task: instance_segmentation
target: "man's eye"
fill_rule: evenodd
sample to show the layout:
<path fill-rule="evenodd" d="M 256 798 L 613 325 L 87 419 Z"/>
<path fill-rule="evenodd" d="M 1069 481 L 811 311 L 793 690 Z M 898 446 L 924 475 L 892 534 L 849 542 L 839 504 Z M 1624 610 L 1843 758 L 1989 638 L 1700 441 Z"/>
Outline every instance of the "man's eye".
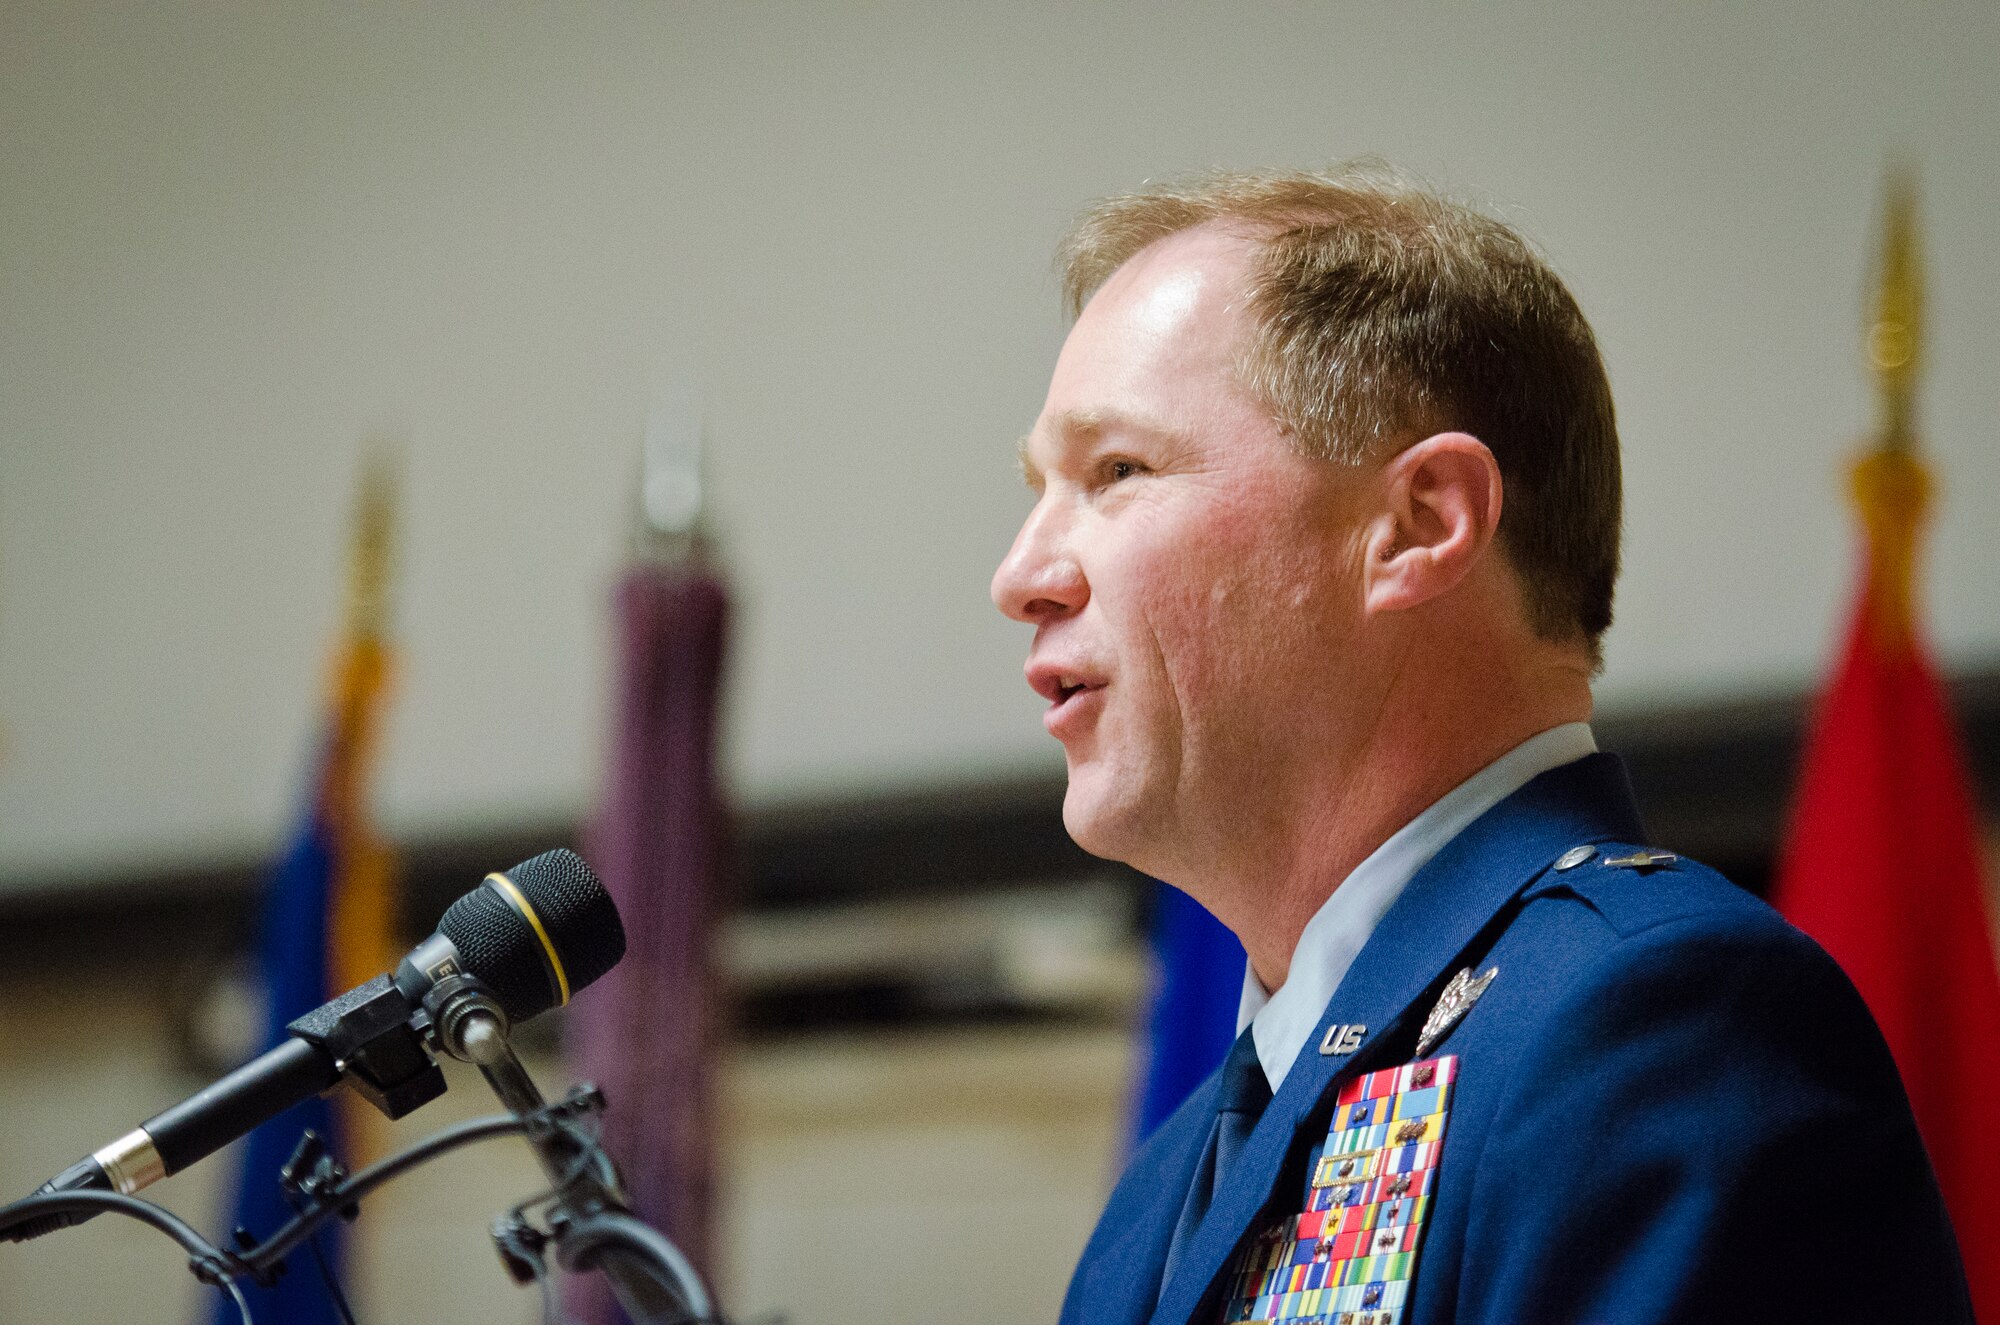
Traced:
<path fill-rule="evenodd" d="M 1107 463 L 1106 472 L 1113 481 L 1120 481 L 1134 476 L 1142 472 L 1141 466 L 1134 461 L 1119 459 L 1114 459 Z"/>

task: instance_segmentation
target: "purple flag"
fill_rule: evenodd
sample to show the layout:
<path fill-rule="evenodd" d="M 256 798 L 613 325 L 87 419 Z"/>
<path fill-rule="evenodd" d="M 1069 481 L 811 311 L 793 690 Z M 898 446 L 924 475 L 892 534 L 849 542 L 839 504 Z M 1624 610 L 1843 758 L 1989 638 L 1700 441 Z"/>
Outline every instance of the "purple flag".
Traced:
<path fill-rule="evenodd" d="M 712 1269 L 715 1155 L 712 1090 L 722 1019 L 715 938 L 726 827 L 716 780 L 717 707 L 728 603 L 720 580 L 694 562 L 638 565 L 625 573 L 615 592 L 619 652 L 610 773 L 590 843 L 593 862 L 617 903 L 627 934 L 627 957 L 576 1002 L 567 1026 L 573 1070 L 603 1087 L 608 1101 L 602 1139 L 624 1173 L 635 1213 L 674 1240 L 706 1277 Z M 616 1325 L 624 1316 L 595 1275 L 570 1280 L 568 1308 L 587 1325 Z"/>

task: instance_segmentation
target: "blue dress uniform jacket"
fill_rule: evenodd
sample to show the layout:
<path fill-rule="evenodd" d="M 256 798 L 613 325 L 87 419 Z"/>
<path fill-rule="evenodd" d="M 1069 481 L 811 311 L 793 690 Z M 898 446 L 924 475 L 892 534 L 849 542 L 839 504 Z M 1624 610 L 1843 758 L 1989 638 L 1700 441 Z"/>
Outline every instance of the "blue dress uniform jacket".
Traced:
<path fill-rule="evenodd" d="M 1213 1076 L 1134 1156 L 1086 1248 L 1064 1302 L 1063 1325 L 1206 1325 L 1219 1317 L 1225 1267 L 1265 1220 L 1302 1209 L 1304 1154 L 1325 1136 L 1334 1094 L 1352 1076 L 1410 1060 L 1424 1019 L 1454 971 L 1498 967 L 1497 978 L 1435 1052 L 1459 1056 L 1454 1102 L 1404 1321 L 1410 1325 L 1538 1325 L 1571 1322 L 1972 1322 L 1957 1246 L 1891 1058 L 1863 1003 L 1830 957 L 1759 901 L 1707 868 L 1679 859 L 1652 868 L 1610 864 L 1646 841 L 1621 762 L 1601 753 L 1541 775 L 1475 822 L 1420 870 L 1371 936 L 1163 1282 L 1168 1243 L 1215 1115 Z M 1329 1028 L 1366 1027 L 1353 1053 L 1327 1054 Z M 1555 868 L 1579 844 L 1599 848 L 1587 862 Z"/>

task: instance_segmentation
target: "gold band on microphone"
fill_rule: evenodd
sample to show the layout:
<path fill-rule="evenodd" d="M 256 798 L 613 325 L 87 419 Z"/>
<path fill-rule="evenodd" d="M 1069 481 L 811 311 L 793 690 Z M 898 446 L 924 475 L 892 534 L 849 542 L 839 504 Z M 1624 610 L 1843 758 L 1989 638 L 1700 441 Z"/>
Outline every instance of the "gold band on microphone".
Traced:
<path fill-rule="evenodd" d="M 571 991 L 563 965 L 551 938 L 534 907 L 511 879 L 497 872 L 488 875 L 485 881 L 493 885 L 529 923 L 540 942 L 549 971 L 553 974 L 558 994 L 558 1006 L 566 1005 L 570 998 Z"/>

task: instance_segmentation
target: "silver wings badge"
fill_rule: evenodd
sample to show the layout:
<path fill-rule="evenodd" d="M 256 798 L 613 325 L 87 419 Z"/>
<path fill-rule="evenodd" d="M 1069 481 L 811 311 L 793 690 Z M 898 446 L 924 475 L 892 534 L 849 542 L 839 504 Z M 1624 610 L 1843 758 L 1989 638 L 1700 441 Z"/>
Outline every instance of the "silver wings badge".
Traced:
<path fill-rule="evenodd" d="M 1471 967 L 1462 969 L 1451 978 L 1425 1021 L 1415 1051 L 1415 1058 L 1423 1059 L 1454 1029 L 1499 974 L 1498 966 L 1493 966 L 1475 978 Z"/>

